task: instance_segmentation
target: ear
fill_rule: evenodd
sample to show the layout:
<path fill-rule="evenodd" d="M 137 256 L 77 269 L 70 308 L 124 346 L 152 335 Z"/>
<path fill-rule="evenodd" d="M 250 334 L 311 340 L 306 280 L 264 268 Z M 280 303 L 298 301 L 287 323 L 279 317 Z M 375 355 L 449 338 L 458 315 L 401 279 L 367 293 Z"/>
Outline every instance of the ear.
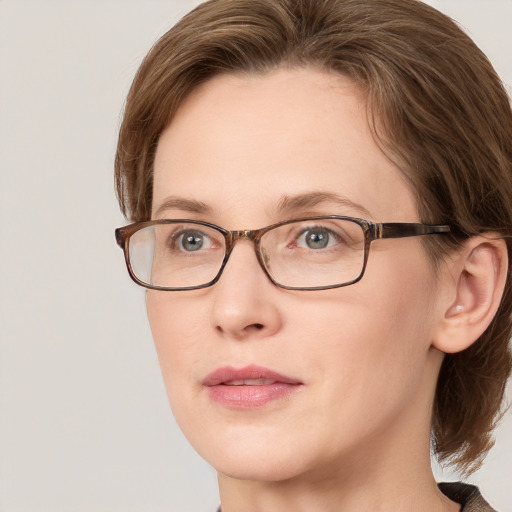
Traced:
<path fill-rule="evenodd" d="M 456 252 L 454 256 L 447 259 L 445 269 L 450 276 L 446 281 L 442 302 L 441 319 L 433 339 L 433 346 L 445 353 L 452 353 L 459 352 L 467 348 L 480 337 L 492 321 L 501 301 L 506 281 L 508 266 L 507 248 L 505 242 L 494 233 L 490 233 L 470 238 L 463 243 L 463 249 Z M 444 273 L 442 279 L 449 275 Z"/>

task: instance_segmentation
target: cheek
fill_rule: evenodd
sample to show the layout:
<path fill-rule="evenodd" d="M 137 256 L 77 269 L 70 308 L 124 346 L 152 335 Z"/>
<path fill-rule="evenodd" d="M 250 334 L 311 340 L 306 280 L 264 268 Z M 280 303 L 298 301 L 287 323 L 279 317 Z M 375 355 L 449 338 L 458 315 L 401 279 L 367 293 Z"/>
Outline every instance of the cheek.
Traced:
<path fill-rule="evenodd" d="M 330 371 L 327 378 L 331 380 L 325 388 L 343 394 L 343 399 L 355 416 L 366 411 L 374 422 L 378 416 L 390 418 L 409 407 L 417 396 L 429 387 L 432 378 L 429 358 L 433 325 L 431 319 L 433 291 L 430 272 L 423 267 L 414 264 L 414 271 L 410 271 L 405 260 L 386 265 L 387 273 L 379 269 L 377 257 L 375 263 L 358 287 L 354 289 L 353 302 L 343 304 L 337 312 L 331 308 L 325 317 L 326 321 L 338 327 L 331 337 L 323 336 L 322 348 L 326 354 L 331 354 Z M 397 280 L 396 276 L 401 275 L 400 267 L 407 270 L 408 279 Z M 326 401 L 336 401 L 336 395 L 325 396 Z"/>
<path fill-rule="evenodd" d="M 204 433 L 204 420 L 206 413 L 201 406 L 201 390 L 200 379 L 196 373 L 204 365 L 205 353 L 205 317 L 201 313 L 201 301 L 197 301 L 196 292 L 185 292 L 188 294 L 148 291 L 146 298 L 147 313 L 171 410 L 176 421 L 182 431 L 196 449 Z"/>
<path fill-rule="evenodd" d="M 174 397 L 176 389 L 183 389 L 182 382 L 190 379 L 191 370 L 200 362 L 204 347 L 201 335 L 204 330 L 204 325 L 198 320 L 201 316 L 198 312 L 198 304 L 190 297 L 183 298 L 169 292 L 148 291 L 146 297 L 146 303 L 148 318 L 168 395 L 172 406 L 175 401 Z"/>

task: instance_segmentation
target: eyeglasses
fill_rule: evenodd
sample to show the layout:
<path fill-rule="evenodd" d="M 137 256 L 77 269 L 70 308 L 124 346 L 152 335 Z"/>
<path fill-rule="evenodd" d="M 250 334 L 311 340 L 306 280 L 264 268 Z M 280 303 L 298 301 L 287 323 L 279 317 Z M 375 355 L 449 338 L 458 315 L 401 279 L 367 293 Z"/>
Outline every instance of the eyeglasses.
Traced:
<path fill-rule="evenodd" d="M 174 291 L 197 289 L 211 286 L 218 281 L 236 242 L 240 240 L 247 240 L 253 243 L 259 264 L 273 283 L 278 287 L 294 290 L 320 290 L 346 286 L 357 282 L 362 278 L 367 264 L 371 241 L 384 238 L 397 238 L 450 233 L 452 229 L 447 225 L 429 225 L 417 223 L 374 223 L 361 219 L 342 216 L 316 216 L 284 221 L 256 230 L 229 231 L 210 223 L 194 220 L 170 219 L 139 222 L 116 229 L 115 234 L 118 245 L 123 249 L 128 270 L 131 277 L 137 284 L 150 289 Z"/>

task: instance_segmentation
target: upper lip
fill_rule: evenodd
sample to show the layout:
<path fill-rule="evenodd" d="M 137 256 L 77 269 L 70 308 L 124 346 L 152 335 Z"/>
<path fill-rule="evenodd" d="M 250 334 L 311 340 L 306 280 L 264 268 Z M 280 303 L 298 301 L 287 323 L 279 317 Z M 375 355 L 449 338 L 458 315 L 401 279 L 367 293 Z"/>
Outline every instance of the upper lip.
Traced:
<path fill-rule="evenodd" d="M 221 367 L 215 370 L 206 376 L 202 383 L 206 386 L 213 386 L 229 382 L 249 380 L 264 380 L 268 384 L 276 382 L 290 384 L 302 384 L 299 380 L 289 376 L 284 375 L 264 367 L 254 365 L 250 365 L 245 367 L 237 369 L 230 366 Z"/>

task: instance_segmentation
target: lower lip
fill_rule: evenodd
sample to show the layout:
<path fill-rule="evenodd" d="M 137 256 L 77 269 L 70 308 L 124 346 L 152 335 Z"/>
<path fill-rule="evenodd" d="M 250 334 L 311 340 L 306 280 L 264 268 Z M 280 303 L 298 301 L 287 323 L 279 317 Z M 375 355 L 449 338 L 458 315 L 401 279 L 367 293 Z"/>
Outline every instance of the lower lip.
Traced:
<path fill-rule="evenodd" d="M 214 401 L 226 407 L 234 409 L 248 409 L 261 407 L 273 401 L 284 398 L 298 390 L 302 386 L 299 384 L 294 384 L 275 382 L 277 383 L 266 385 L 242 385 L 238 386 L 216 385 L 207 387 L 210 398 Z"/>

